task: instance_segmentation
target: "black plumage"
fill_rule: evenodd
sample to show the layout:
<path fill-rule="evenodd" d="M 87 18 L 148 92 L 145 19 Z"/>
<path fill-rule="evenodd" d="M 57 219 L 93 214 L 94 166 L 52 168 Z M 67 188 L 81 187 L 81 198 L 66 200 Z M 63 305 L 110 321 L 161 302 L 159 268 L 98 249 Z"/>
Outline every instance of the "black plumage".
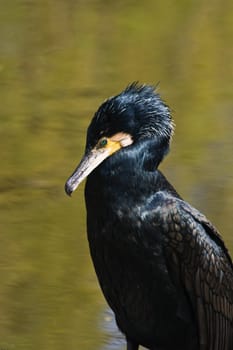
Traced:
<path fill-rule="evenodd" d="M 85 194 L 87 213 L 87 229 L 91 255 L 100 285 L 107 301 L 115 314 L 117 325 L 126 337 L 128 350 L 137 350 L 140 344 L 152 350 L 233 350 L 233 267 L 231 258 L 219 233 L 206 217 L 183 200 L 157 167 L 168 151 L 173 131 L 173 125 L 169 109 L 151 86 L 132 84 L 120 94 L 105 101 L 97 111 L 88 129 L 85 155 L 80 164 L 66 184 L 66 192 L 70 195 L 87 175 Z"/>

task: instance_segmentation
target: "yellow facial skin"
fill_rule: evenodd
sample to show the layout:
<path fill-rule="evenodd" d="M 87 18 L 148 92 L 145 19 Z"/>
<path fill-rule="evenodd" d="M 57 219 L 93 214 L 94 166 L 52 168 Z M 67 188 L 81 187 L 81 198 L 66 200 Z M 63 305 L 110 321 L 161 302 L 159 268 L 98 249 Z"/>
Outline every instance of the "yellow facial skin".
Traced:
<path fill-rule="evenodd" d="M 71 194 L 86 177 L 100 164 L 107 158 L 122 148 L 128 146 L 133 143 L 131 135 L 120 132 L 116 134 L 109 138 L 105 137 L 101 138 L 93 149 L 87 154 L 85 154 L 80 163 L 72 175 L 67 182 L 67 186 L 69 187 L 69 194 Z"/>
<path fill-rule="evenodd" d="M 96 146 L 96 149 L 104 148 L 109 150 L 109 155 L 111 155 L 120 149 L 120 148 L 125 147 L 133 143 L 133 141 L 131 135 L 123 133 L 118 133 L 109 138 L 105 137 L 104 137 L 99 140 Z"/>
<path fill-rule="evenodd" d="M 107 150 L 109 155 L 109 156 L 116 152 L 117 151 L 122 147 L 119 141 L 113 141 L 109 138 L 103 138 L 99 140 L 99 141 L 94 149 L 99 150 Z"/>

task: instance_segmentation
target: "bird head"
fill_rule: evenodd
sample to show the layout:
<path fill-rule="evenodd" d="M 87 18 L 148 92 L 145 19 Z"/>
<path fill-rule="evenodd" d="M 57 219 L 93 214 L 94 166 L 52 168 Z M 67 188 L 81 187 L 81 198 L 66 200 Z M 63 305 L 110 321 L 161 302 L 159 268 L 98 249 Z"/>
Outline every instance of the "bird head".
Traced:
<path fill-rule="evenodd" d="M 99 108 L 95 114 L 88 128 L 85 153 L 80 163 L 66 183 L 65 187 L 66 193 L 70 195 L 86 177 L 106 159 L 112 156 L 123 149 L 135 147 L 142 149 L 141 145 L 145 144 L 153 149 L 153 153 L 159 150 L 158 164 L 162 160 L 163 156 L 167 153 L 173 132 L 173 124 L 168 106 L 164 103 L 156 92 L 154 87 L 147 85 L 141 85 L 134 83 L 127 87 L 124 91 L 117 95 L 106 100 Z"/>

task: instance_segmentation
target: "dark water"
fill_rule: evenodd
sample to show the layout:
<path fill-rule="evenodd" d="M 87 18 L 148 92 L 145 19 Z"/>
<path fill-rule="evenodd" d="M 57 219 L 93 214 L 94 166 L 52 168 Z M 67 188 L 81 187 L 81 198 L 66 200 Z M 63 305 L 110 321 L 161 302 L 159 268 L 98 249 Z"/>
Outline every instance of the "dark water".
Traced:
<path fill-rule="evenodd" d="M 0 264 L 0 349 L 41 349 L 45 350 L 74 349 L 122 349 L 122 340 L 116 329 L 99 289 L 89 256 L 85 230 L 85 212 L 83 198 L 83 184 L 71 199 L 65 196 L 63 189 L 64 182 L 77 163 L 83 151 L 86 128 L 94 112 L 103 99 L 120 91 L 130 82 L 136 80 L 155 84 L 160 81 L 159 92 L 172 108 L 177 127 L 170 155 L 163 164 L 162 169 L 184 198 L 205 213 L 219 229 L 232 253 L 233 164 L 232 160 L 233 142 L 233 45 L 233 6 L 231 0 L 221 1 L 134 1 L 20 0 L 4 1 L 0 3 L 0 146 L 1 160 L 0 177 L 0 221 L 1 241 Z"/>

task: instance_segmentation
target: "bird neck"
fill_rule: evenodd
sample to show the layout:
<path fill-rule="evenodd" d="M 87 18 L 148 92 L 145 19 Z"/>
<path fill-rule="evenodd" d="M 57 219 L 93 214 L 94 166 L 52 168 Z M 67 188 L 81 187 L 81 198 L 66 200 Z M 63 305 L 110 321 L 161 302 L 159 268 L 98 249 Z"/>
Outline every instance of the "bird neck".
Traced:
<path fill-rule="evenodd" d="M 88 176 L 86 187 L 88 192 L 99 196 L 106 194 L 107 196 L 112 195 L 114 191 L 119 194 L 119 192 L 123 193 L 123 192 L 132 190 L 139 194 L 145 191 L 149 194 L 151 192 L 156 190 L 156 181 L 158 174 L 157 167 L 167 152 L 169 148 L 167 144 L 161 144 L 159 145 L 155 142 L 142 140 L 144 142 L 139 142 L 133 146 L 122 149 L 107 159 Z M 136 186 L 138 190 L 135 191 Z"/>
<path fill-rule="evenodd" d="M 157 141 L 157 139 L 155 140 L 147 139 L 149 140 L 143 140 L 139 142 L 130 150 L 131 152 L 127 152 L 128 156 L 136 163 L 134 167 L 141 168 L 142 171 L 148 172 L 154 171 L 156 170 L 166 154 L 168 153 L 169 149 L 169 144 L 167 141 L 161 142 Z"/>
<path fill-rule="evenodd" d="M 149 139 L 140 141 L 129 147 L 123 148 L 118 152 L 114 154 L 103 163 L 99 169 L 100 173 L 104 175 L 105 171 L 110 176 L 119 176 L 120 172 L 125 175 L 134 173 L 145 176 L 147 172 L 154 172 L 158 167 L 160 163 L 169 150 L 169 144 L 166 142 L 160 143 L 156 140 Z"/>

